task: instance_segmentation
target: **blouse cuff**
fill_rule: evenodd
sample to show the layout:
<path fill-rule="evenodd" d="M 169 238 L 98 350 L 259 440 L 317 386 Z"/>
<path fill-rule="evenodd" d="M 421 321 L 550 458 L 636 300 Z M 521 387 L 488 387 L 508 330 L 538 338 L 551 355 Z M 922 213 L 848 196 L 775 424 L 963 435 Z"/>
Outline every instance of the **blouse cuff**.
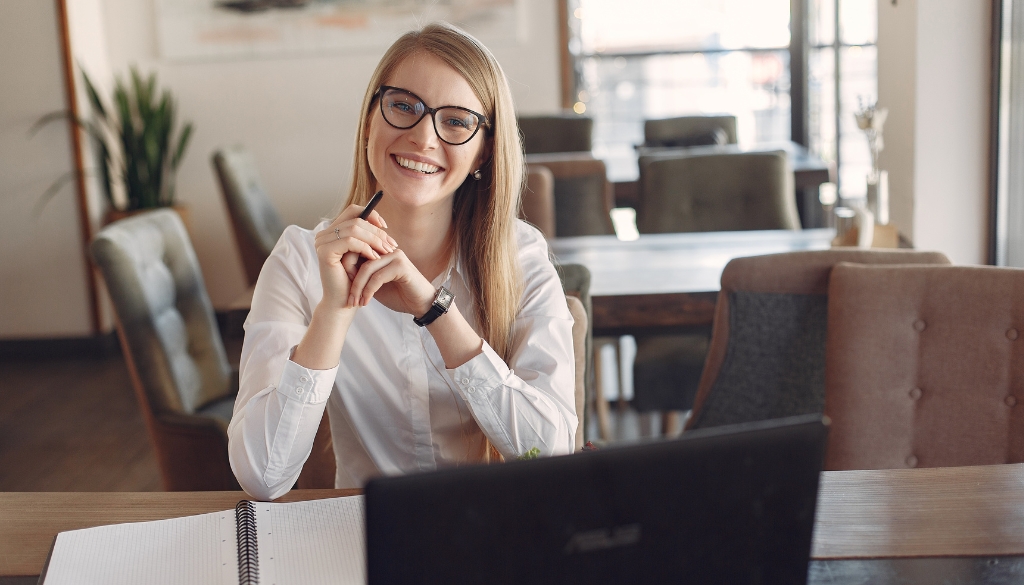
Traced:
<path fill-rule="evenodd" d="M 286 363 L 277 388 L 277 392 L 288 398 L 302 403 L 317 404 L 326 402 L 331 394 L 336 377 L 338 366 L 327 370 L 314 370 L 301 366 L 289 359 Z"/>
<path fill-rule="evenodd" d="M 506 364 L 485 341 L 482 346 L 482 352 L 457 368 L 447 370 L 466 402 L 478 402 L 486 399 L 491 390 L 500 386 L 511 371 Z"/>

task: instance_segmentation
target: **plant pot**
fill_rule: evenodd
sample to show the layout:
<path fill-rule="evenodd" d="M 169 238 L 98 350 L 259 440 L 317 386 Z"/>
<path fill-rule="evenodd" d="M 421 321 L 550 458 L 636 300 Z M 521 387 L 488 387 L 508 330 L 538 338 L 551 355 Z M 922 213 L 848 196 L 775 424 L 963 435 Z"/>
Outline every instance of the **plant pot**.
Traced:
<path fill-rule="evenodd" d="M 159 208 L 140 209 L 124 211 L 115 209 L 110 209 L 107 213 L 104 219 L 104 226 L 108 225 L 114 222 L 158 209 L 163 209 L 163 207 Z M 186 205 L 180 204 L 176 204 L 169 207 L 178 214 L 191 238 L 191 229 L 189 209 Z"/>

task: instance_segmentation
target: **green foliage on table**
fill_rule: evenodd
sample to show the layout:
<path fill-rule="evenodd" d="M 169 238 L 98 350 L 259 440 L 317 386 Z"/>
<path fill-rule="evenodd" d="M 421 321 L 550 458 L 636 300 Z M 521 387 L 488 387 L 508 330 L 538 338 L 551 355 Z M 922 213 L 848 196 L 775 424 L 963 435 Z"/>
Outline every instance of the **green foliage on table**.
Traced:
<path fill-rule="evenodd" d="M 85 85 L 92 111 L 92 118 L 74 120 L 89 135 L 96 159 L 96 171 L 104 194 L 111 208 L 125 210 L 157 208 L 174 204 L 174 178 L 190 139 L 194 127 L 187 121 L 175 135 L 176 103 L 169 90 L 157 91 L 155 73 L 144 79 L 133 66 L 130 71 L 130 85 L 116 77 L 111 106 L 105 105 L 89 76 L 83 71 Z M 56 181 L 43 196 L 43 204 L 64 184 L 78 175 L 69 174 Z M 35 124 L 36 128 L 56 119 L 68 118 L 67 112 L 57 112 L 44 117 Z M 123 184 L 127 203 L 119 205 L 115 198 L 115 180 Z"/>
<path fill-rule="evenodd" d="M 540 458 L 541 452 L 538 447 L 533 447 L 528 451 L 519 456 L 517 460 L 528 460 Z"/>

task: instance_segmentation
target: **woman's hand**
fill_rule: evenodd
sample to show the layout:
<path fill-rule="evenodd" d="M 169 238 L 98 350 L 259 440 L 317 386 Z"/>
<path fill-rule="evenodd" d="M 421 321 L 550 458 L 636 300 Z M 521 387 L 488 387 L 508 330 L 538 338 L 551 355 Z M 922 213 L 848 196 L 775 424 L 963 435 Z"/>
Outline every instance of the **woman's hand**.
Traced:
<path fill-rule="evenodd" d="M 373 298 L 393 311 L 411 314 L 415 317 L 420 317 L 429 310 L 436 292 L 434 287 L 411 262 L 403 250 L 398 249 L 381 257 L 363 262 L 351 283 L 349 305 L 364 306 Z"/>
<path fill-rule="evenodd" d="M 397 243 L 384 231 L 386 224 L 381 216 L 374 210 L 366 221 L 358 218 L 364 207 L 356 205 L 350 205 L 324 230 L 316 234 L 314 242 L 318 257 L 323 295 L 321 306 L 327 309 L 338 310 L 353 306 L 349 301 L 352 282 L 357 273 L 357 267 L 359 259 L 378 260 L 397 249 Z"/>

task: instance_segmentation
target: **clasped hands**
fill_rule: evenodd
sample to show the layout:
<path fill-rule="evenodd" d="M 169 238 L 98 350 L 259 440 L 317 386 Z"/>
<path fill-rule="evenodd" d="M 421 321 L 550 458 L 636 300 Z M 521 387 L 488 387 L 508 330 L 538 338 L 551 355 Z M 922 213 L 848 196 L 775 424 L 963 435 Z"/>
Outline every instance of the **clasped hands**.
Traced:
<path fill-rule="evenodd" d="M 317 253 L 324 296 L 321 302 L 334 309 L 348 309 L 367 305 L 372 298 L 392 310 L 418 316 L 425 314 L 432 304 L 435 291 L 433 286 L 412 263 L 394 239 L 386 233 L 387 224 L 375 210 L 366 221 L 359 218 L 363 206 L 350 205 L 325 229 L 316 234 L 314 243 Z"/>

